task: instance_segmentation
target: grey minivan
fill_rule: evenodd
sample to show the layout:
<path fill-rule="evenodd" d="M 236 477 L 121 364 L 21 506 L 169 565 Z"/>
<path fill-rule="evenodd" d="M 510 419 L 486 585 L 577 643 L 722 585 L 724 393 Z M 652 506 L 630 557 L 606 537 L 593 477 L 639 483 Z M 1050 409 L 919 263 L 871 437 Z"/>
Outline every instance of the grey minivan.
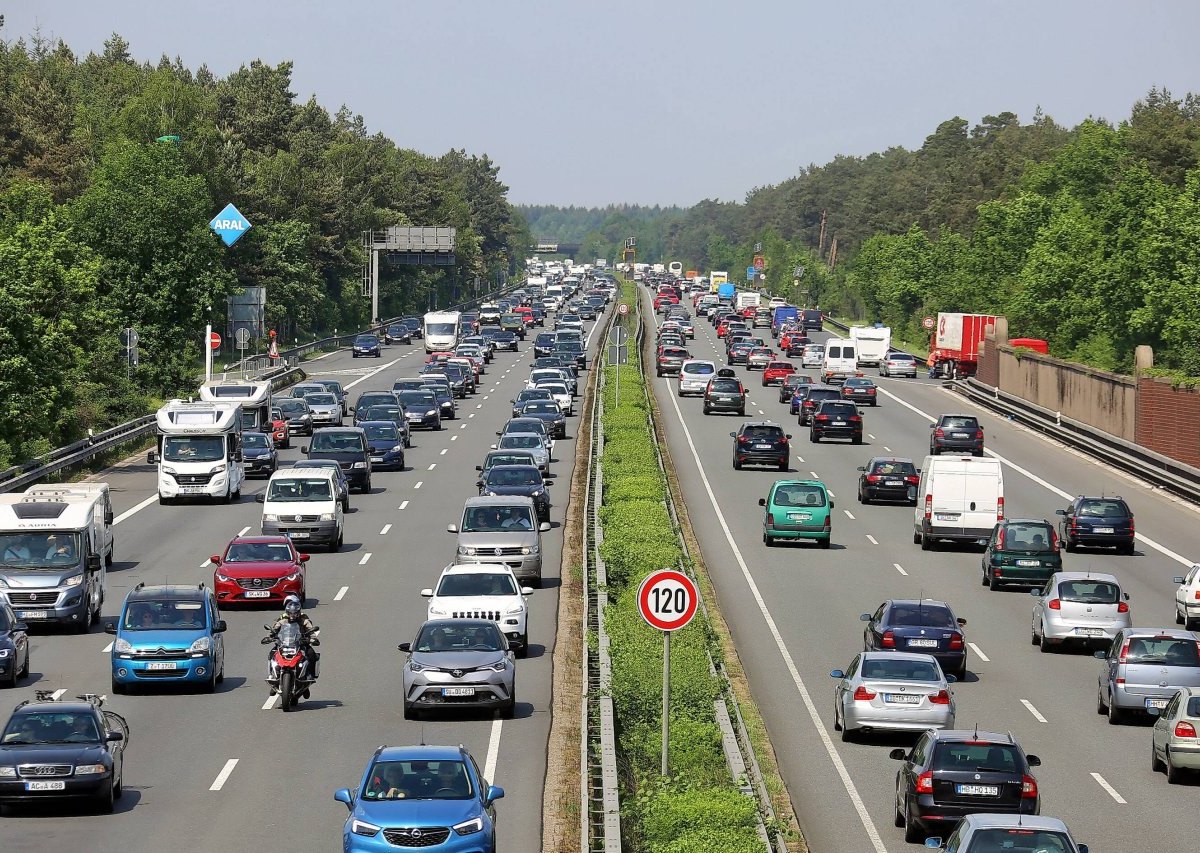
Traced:
<path fill-rule="evenodd" d="M 1145 714 L 1152 708 L 1161 711 L 1181 687 L 1200 687 L 1200 650 L 1194 633 L 1173 628 L 1133 628 L 1119 631 L 1108 651 L 1098 651 L 1094 655 L 1105 662 L 1098 678 L 1097 713 L 1108 715 L 1109 723 L 1118 724 L 1135 712 Z"/>
<path fill-rule="evenodd" d="M 458 563 L 501 563 L 509 566 L 518 579 L 540 585 L 542 570 L 540 533 L 551 529 L 548 522 L 539 523 L 533 498 L 514 496 L 481 496 L 468 499 L 465 503 L 460 524 L 451 524 L 446 528 L 448 532 L 457 534 L 456 554 L 452 561 Z"/>

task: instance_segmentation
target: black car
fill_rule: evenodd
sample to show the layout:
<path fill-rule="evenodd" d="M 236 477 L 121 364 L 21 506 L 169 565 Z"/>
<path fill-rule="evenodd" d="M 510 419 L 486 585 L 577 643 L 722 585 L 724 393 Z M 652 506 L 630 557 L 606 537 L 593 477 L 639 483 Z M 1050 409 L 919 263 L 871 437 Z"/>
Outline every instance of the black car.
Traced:
<path fill-rule="evenodd" d="M 703 413 L 707 415 L 717 411 L 728 412 L 734 412 L 745 416 L 747 391 L 731 369 L 722 367 L 714 378 L 710 379 L 704 393 L 703 402 Z"/>
<path fill-rule="evenodd" d="M 733 440 L 732 465 L 735 470 L 741 470 L 745 464 L 774 465 L 781 471 L 788 471 L 790 456 L 790 434 L 786 434 L 779 425 L 765 421 L 744 423 L 737 431 L 729 433 Z"/>
<path fill-rule="evenodd" d="M 4 653 L 0 660 L 0 683 L 10 687 L 16 687 L 19 678 L 28 677 L 30 670 L 30 647 L 26 624 L 18 619 L 6 600 L 0 602 L 0 653 Z"/>
<path fill-rule="evenodd" d="M 966 625 L 966 619 L 956 618 L 948 603 L 929 599 L 884 601 L 873 614 L 863 614 L 859 617 L 865 624 L 863 651 L 898 651 L 932 655 L 938 661 L 944 673 L 953 674 L 960 682 L 967 672 L 967 652 L 962 628 Z"/>
<path fill-rule="evenodd" d="M 542 421 L 545 425 L 549 434 L 554 438 L 566 439 L 566 418 L 557 403 L 552 399 L 548 401 L 542 400 L 530 400 L 524 403 L 514 417 L 534 418 Z"/>
<path fill-rule="evenodd" d="M 495 465 L 488 469 L 477 482 L 480 496 L 519 496 L 532 498 L 537 512 L 539 522 L 549 521 L 550 506 L 548 487 L 551 481 L 544 480 L 537 465 Z"/>
<path fill-rule="evenodd" d="M 356 487 L 365 493 L 370 493 L 372 466 L 369 448 L 364 430 L 360 427 L 321 428 L 313 434 L 310 444 L 301 448 L 301 453 L 313 460 L 337 460 L 351 487 Z"/>
<path fill-rule="evenodd" d="M 427 428 L 433 430 L 441 430 L 441 408 L 432 389 L 424 390 L 405 390 L 398 393 L 400 401 L 405 410 L 408 423 L 410 428 Z"/>
<path fill-rule="evenodd" d="M 514 352 L 519 351 L 519 341 L 517 333 L 509 329 L 502 328 L 494 333 L 492 339 L 497 350 L 504 349 Z"/>
<path fill-rule="evenodd" d="M 398 396 L 395 392 L 383 391 L 362 392 L 356 401 L 354 409 L 354 416 L 356 421 L 366 419 L 366 412 L 373 405 L 394 405 L 398 403 Z"/>
<path fill-rule="evenodd" d="M 808 385 L 812 384 L 814 380 L 811 375 L 795 372 L 786 376 L 781 381 L 779 387 L 779 402 L 790 404 L 796 389 L 803 385 Z"/>
<path fill-rule="evenodd" d="M 452 391 L 456 397 L 465 399 L 469 394 L 474 393 L 474 377 L 458 364 L 442 363 L 437 366 L 437 372 L 443 373 L 449 380 Z"/>
<path fill-rule="evenodd" d="M 966 815 L 979 812 L 1035 815 L 1041 813 L 1038 782 L 1029 770 L 1042 764 L 1037 756 L 1025 754 L 1012 735 L 980 730 L 931 730 L 924 731 L 910 751 L 898 747 L 890 752 L 891 758 L 904 762 L 896 777 L 895 824 L 904 827 L 906 841 L 919 844 L 929 835 L 948 831 Z"/>
<path fill-rule="evenodd" d="M 823 326 L 823 322 L 822 311 L 815 309 L 803 309 L 800 313 L 800 323 L 805 331 L 813 330 L 820 331 Z"/>
<path fill-rule="evenodd" d="M 1060 537 L 1064 548 L 1068 551 L 1073 551 L 1080 546 L 1114 547 L 1121 553 L 1133 555 L 1135 540 L 1135 517 L 1128 505 L 1120 496 L 1108 497 L 1089 497 L 1080 495 L 1065 509 L 1056 510 L 1056 514 L 1062 517 L 1059 523 Z"/>
<path fill-rule="evenodd" d="M 567 355 L 572 358 L 576 367 L 581 370 L 586 370 L 586 354 L 582 341 L 566 340 L 557 340 L 555 346 L 554 352 L 563 355 Z"/>
<path fill-rule="evenodd" d="M 477 465 L 475 470 L 482 473 L 476 482 L 477 488 L 480 481 L 484 479 L 487 472 L 492 468 L 503 465 L 525 465 L 537 467 L 536 460 L 531 452 L 520 450 L 503 449 L 505 450 L 493 450 L 489 451 L 482 465 Z"/>
<path fill-rule="evenodd" d="M 537 335 L 533 343 L 533 353 L 535 359 L 550 355 L 553 351 L 556 338 L 554 333 L 550 332 L 544 332 Z"/>
<path fill-rule="evenodd" d="M 282 416 L 287 422 L 289 435 L 302 434 L 311 435 L 313 431 L 313 425 L 311 409 L 304 400 L 296 398 L 279 398 L 273 404 L 280 412 Z"/>
<path fill-rule="evenodd" d="M 379 338 L 373 334 L 364 334 L 356 337 L 352 344 L 352 358 L 365 357 L 372 356 L 377 358 L 381 357 L 382 352 Z"/>
<path fill-rule="evenodd" d="M 365 433 L 373 468 L 377 470 L 403 470 L 405 463 L 404 451 L 407 443 L 396 424 L 390 420 L 382 421 L 371 420 L 359 424 Z"/>
<path fill-rule="evenodd" d="M 809 425 L 815 412 L 823 403 L 831 401 L 835 402 L 841 400 L 840 390 L 819 386 L 811 386 L 801 401 L 798 410 L 798 421 L 800 425 Z"/>
<path fill-rule="evenodd" d="M 406 324 L 395 323 L 386 327 L 384 334 L 384 342 L 388 344 L 403 343 L 411 343 L 412 337 L 411 332 Z"/>
<path fill-rule="evenodd" d="M 736 340 L 728 349 L 727 354 L 727 364 L 731 365 L 738 364 L 746 364 L 748 355 L 755 346 L 748 338 Z"/>
<path fill-rule="evenodd" d="M 36 700 L 27 700 L 17 705 L 0 735 L 0 766 L 16 769 L 14 776 L 0 776 L 0 804 L 7 805 L 54 801 L 64 799 L 89 801 L 102 812 L 111 813 L 123 792 L 123 759 L 128 727 L 122 717 L 102 710 L 103 699 L 90 694 L 79 696 L 76 701 L 53 701 L 51 691 L 38 691 Z M 79 768 L 86 768 L 93 772 L 79 772 Z"/>
<path fill-rule="evenodd" d="M 841 389 L 841 394 L 844 399 L 872 406 L 878 406 L 877 388 L 872 379 L 851 377 L 845 380 Z"/>
<path fill-rule="evenodd" d="M 394 424 L 405 447 L 411 446 L 411 433 L 408 425 L 407 414 L 403 406 L 398 403 L 393 404 L 379 404 L 368 407 L 363 417 L 356 420 L 354 426 L 362 427 L 366 423 L 384 421 Z"/>
<path fill-rule="evenodd" d="M 538 304 L 531 305 L 531 309 L 534 319 L 534 324 L 540 326 L 544 326 L 545 320 L 545 310 Z"/>
<path fill-rule="evenodd" d="M 439 405 L 442 419 L 457 419 L 457 405 L 448 381 L 435 381 L 431 379 L 425 383 L 424 389 L 432 390 Z"/>
<path fill-rule="evenodd" d="M 919 472 L 911 459 L 898 457 L 872 457 L 865 466 L 858 467 L 859 473 L 857 495 L 860 503 L 867 504 L 877 500 L 902 501 L 914 507 L 917 502 L 916 491 L 919 484 Z"/>
<path fill-rule="evenodd" d="M 826 438 L 849 438 L 853 444 L 861 444 L 863 440 L 863 419 L 854 403 L 828 400 L 820 403 L 811 416 L 810 423 L 810 441 L 816 443 Z"/>
<path fill-rule="evenodd" d="M 984 448 L 984 432 L 976 417 L 967 415 L 942 414 L 936 423 L 929 425 L 932 431 L 930 437 L 930 455 L 938 455 L 945 451 L 964 453 L 970 453 L 975 456 L 982 456 Z"/>
<path fill-rule="evenodd" d="M 242 438 L 243 466 L 246 476 L 257 475 L 269 476 L 277 470 L 278 464 L 277 452 L 272 437 L 264 433 L 256 432 L 244 432 Z"/>
<path fill-rule="evenodd" d="M 423 338 L 423 320 L 419 317 L 411 316 L 402 318 L 399 322 L 405 325 L 409 328 L 410 334 L 413 339 Z"/>

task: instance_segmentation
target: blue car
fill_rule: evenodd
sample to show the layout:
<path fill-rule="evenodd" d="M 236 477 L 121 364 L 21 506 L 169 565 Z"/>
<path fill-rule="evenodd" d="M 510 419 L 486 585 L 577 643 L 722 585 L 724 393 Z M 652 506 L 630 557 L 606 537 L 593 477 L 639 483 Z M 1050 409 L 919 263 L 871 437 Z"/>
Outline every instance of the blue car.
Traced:
<path fill-rule="evenodd" d="M 381 357 L 381 346 L 379 338 L 375 335 L 371 334 L 363 334 L 356 337 L 352 344 L 352 358 L 365 357 Z"/>
<path fill-rule="evenodd" d="M 367 420 L 357 424 L 364 430 L 373 470 L 403 470 L 405 464 L 404 439 L 395 423 L 391 421 L 383 421 Z"/>
<path fill-rule="evenodd" d="M 430 847 L 446 853 L 495 853 L 495 801 L 505 796 L 502 788 L 487 784 L 472 756 L 461 746 L 423 746 L 380 747 L 375 751 L 357 788 L 336 790 L 334 799 L 345 804 L 350 812 L 343 830 L 343 851 L 393 851 L 398 847 Z"/>
<path fill-rule="evenodd" d="M 159 683 L 196 685 L 211 693 L 223 681 L 225 652 L 223 638 L 227 623 L 220 618 L 215 595 L 204 585 L 168 585 L 150 586 L 140 583 L 126 596 L 118 622 L 105 624 L 105 632 L 116 636 L 111 650 L 112 692 L 118 694 L 125 693 L 131 685 Z"/>

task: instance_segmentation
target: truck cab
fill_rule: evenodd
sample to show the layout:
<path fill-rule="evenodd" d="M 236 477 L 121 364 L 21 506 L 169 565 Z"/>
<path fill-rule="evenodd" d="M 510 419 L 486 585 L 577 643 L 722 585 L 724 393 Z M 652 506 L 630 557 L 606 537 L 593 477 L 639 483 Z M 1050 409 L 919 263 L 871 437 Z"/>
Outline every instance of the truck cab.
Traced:
<path fill-rule="evenodd" d="M 147 453 L 147 463 L 158 466 L 158 495 L 160 504 L 168 504 L 180 498 L 207 498 L 226 503 L 238 498 L 245 478 L 242 462 L 241 438 L 243 427 L 241 403 L 235 402 L 211 402 L 189 403 L 173 399 L 157 411 L 156 418 L 158 430 L 157 449 Z"/>

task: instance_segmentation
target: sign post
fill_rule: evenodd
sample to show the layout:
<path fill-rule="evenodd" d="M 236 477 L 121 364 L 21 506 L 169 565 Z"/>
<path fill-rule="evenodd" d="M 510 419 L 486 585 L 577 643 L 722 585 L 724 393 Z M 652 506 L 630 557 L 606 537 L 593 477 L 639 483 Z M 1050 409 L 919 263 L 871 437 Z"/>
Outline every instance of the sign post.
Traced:
<path fill-rule="evenodd" d="M 206 339 L 207 345 L 204 350 L 205 354 L 205 382 L 210 381 L 212 377 L 213 359 L 214 353 L 219 350 L 221 343 L 221 335 L 213 330 L 211 324 L 206 325 Z"/>
<path fill-rule="evenodd" d="M 234 338 L 236 347 L 239 351 L 239 361 L 242 375 L 245 376 L 245 357 L 244 353 L 248 346 L 250 339 L 250 333 L 248 329 L 244 327 L 239 327 L 235 332 Z"/>
<path fill-rule="evenodd" d="M 609 360 L 614 366 L 618 366 L 626 362 L 628 353 L 626 345 L 628 335 L 627 331 L 623 325 L 612 325 L 609 334 Z M 616 402 L 619 406 L 620 399 L 619 390 L 619 379 L 620 373 L 619 368 L 615 373 L 614 386 Z M 627 310 L 627 305 L 621 304 L 618 309 L 623 315 Z M 620 311 L 625 308 L 625 312 Z"/>
<path fill-rule="evenodd" d="M 696 584 L 685 574 L 677 570 L 663 569 L 652 573 L 645 578 L 639 588 L 637 598 L 639 610 L 643 618 L 651 627 L 662 631 L 664 636 L 662 735 L 661 775 L 665 778 L 669 772 L 670 637 L 672 632 L 686 626 L 695 615 L 700 600 Z"/>

